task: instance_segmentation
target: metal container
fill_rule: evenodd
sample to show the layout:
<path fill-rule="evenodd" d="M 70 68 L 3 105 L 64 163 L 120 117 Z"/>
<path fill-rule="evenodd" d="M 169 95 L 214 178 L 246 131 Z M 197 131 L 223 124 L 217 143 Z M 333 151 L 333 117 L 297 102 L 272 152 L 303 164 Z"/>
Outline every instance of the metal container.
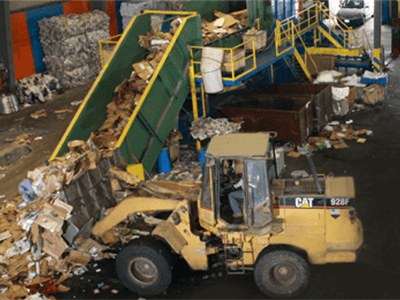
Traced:
<path fill-rule="evenodd" d="M 313 100 L 313 105 L 314 129 L 318 132 L 325 126 L 333 115 L 333 106 L 332 99 L 331 84 L 302 84 L 285 83 L 281 84 L 260 84 L 253 88 L 251 92 L 264 94 L 266 95 L 278 97 L 282 96 L 297 97 L 305 97 L 308 99 L 310 96 Z"/>
<path fill-rule="evenodd" d="M 18 101 L 16 96 L 12 94 L 7 94 L 9 95 L 4 94 L 2 95 L 0 95 L 0 114 L 10 114 L 18 111 Z"/>
<path fill-rule="evenodd" d="M 216 107 L 227 117 L 232 119 L 244 121 L 243 127 L 245 132 L 274 131 L 278 132 L 277 141 L 291 141 L 303 143 L 311 133 L 313 126 L 313 112 L 312 99 L 289 97 L 266 97 L 262 95 L 246 94 L 246 96 L 242 95 L 232 95 L 224 100 Z"/>

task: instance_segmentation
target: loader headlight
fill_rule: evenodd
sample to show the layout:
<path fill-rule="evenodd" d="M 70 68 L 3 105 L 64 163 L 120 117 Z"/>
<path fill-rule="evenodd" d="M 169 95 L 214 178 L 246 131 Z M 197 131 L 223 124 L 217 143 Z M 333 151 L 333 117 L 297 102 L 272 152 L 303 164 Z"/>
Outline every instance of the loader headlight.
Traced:
<path fill-rule="evenodd" d="M 179 215 L 177 213 L 173 213 L 171 217 L 175 225 L 178 225 L 181 221 Z"/>

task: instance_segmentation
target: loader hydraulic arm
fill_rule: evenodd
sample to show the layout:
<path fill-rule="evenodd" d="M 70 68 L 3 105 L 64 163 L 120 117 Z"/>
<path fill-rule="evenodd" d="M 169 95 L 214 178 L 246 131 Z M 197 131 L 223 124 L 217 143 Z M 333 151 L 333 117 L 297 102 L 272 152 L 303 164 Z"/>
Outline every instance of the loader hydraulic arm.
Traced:
<path fill-rule="evenodd" d="M 92 234 L 96 236 L 102 235 L 104 233 L 126 219 L 130 215 L 140 212 L 144 212 L 167 211 L 173 211 L 181 201 L 174 200 L 157 198 L 137 197 L 132 197 L 126 199 L 115 207 L 105 218 L 100 221 L 96 223 L 92 230 Z"/>

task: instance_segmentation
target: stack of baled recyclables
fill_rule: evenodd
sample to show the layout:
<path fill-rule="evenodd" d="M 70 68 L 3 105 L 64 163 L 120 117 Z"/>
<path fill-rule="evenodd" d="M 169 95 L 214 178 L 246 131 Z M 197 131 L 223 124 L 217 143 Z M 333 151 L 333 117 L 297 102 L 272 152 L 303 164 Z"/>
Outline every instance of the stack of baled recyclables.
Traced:
<path fill-rule="evenodd" d="M 85 83 L 90 79 L 98 75 L 101 69 L 101 65 L 98 41 L 110 37 L 109 30 L 109 21 L 110 19 L 106 13 L 98 10 L 93 11 L 79 15 L 75 14 L 54 16 L 50 18 L 44 18 L 38 22 L 40 33 L 39 37 L 44 54 L 43 60 L 48 71 L 57 78 L 62 87 L 70 88 L 78 86 Z"/>

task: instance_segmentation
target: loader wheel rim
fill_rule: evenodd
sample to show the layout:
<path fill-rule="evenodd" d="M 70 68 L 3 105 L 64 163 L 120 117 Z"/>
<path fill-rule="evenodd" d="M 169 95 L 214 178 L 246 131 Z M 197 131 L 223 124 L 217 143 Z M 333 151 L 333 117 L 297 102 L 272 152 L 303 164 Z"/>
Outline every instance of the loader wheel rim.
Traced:
<path fill-rule="evenodd" d="M 150 260 L 146 258 L 142 257 L 138 257 L 133 259 L 130 264 L 130 272 L 133 279 L 138 283 L 142 285 L 150 285 L 154 283 L 157 279 L 159 275 L 158 269 L 154 263 Z"/>
<path fill-rule="evenodd" d="M 273 280 L 275 284 L 283 286 L 288 287 L 293 285 L 299 280 L 300 276 L 298 269 L 293 264 L 289 263 L 280 263 L 275 265 L 272 269 L 272 273 L 271 280 Z"/>

